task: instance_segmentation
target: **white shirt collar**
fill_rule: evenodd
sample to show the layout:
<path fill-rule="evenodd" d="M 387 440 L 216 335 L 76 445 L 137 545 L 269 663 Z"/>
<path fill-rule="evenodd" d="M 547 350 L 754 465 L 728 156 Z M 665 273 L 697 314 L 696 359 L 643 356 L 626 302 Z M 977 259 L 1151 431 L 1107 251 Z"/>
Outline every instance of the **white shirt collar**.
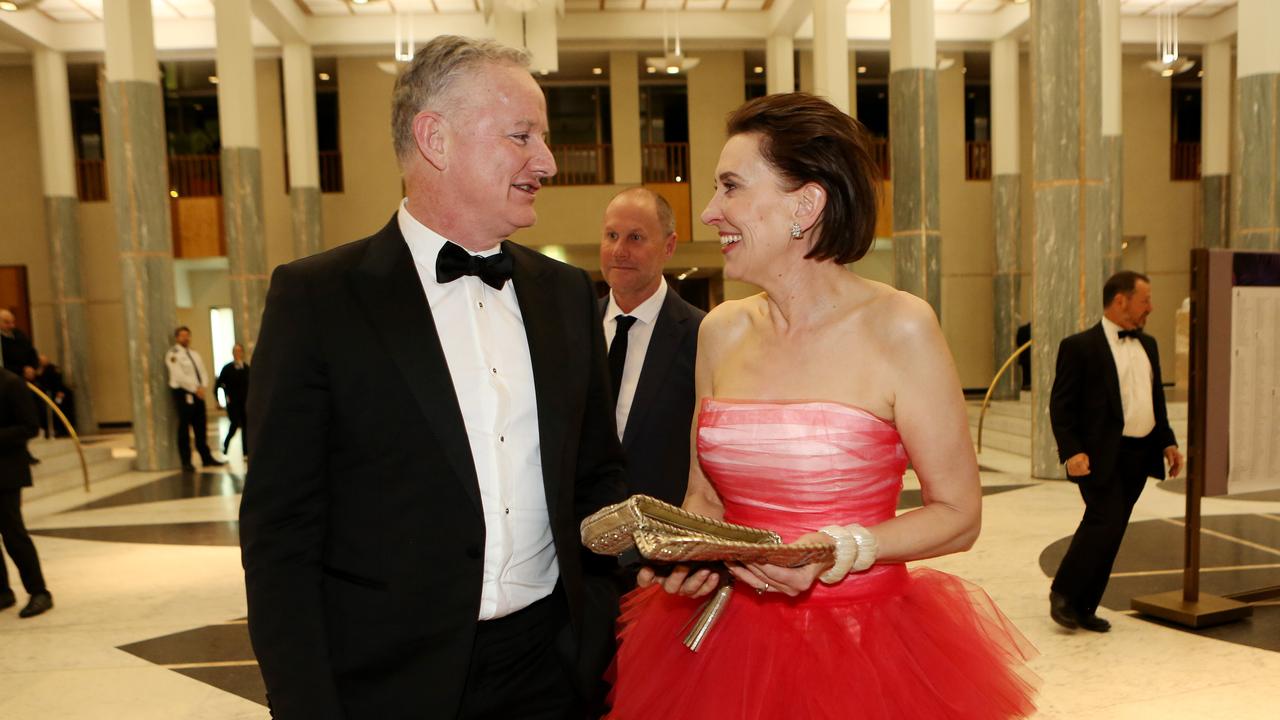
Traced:
<path fill-rule="evenodd" d="M 452 241 L 423 224 L 407 210 L 407 197 L 401 201 L 397 214 L 399 228 L 417 265 L 431 271 L 420 273 L 435 282 L 436 259 L 445 243 Z M 470 254 L 485 257 L 501 252 L 501 244 L 487 250 L 477 253 L 464 249 Z"/>
<path fill-rule="evenodd" d="M 1115 343 L 1120 341 L 1119 332 L 1123 330 L 1120 326 L 1104 316 L 1101 321 L 1103 326 L 1104 332 L 1111 343 Z"/>
<path fill-rule="evenodd" d="M 667 284 L 664 277 L 660 277 L 660 282 L 655 292 L 629 313 L 624 313 L 617 304 L 613 291 L 609 292 L 609 300 L 605 314 L 606 319 L 612 321 L 620 314 L 630 315 L 643 323 L 651 325 L 655 323 L 667 295 Z"/>

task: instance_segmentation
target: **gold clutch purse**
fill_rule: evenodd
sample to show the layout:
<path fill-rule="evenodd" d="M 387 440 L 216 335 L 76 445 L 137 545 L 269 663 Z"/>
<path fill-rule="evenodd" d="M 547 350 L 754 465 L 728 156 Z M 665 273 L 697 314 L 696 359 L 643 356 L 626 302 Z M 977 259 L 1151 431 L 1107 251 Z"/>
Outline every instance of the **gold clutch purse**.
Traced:
<path fill-rule="evenodd" d="M 768 530 L 733 524 L 702 516 L 645 495 L 636 495 L 621 503 L 606 507 L 586 518 L 581 525 L 582 544 L 597 554 L 618 556 L 633 550 L 646 561 L 657 563 L 737 562 L 796 567 L 816 562 L 829 564 L 834 561 L 834 546 L 824 543 L 784 544 L 777 534 Z"/>

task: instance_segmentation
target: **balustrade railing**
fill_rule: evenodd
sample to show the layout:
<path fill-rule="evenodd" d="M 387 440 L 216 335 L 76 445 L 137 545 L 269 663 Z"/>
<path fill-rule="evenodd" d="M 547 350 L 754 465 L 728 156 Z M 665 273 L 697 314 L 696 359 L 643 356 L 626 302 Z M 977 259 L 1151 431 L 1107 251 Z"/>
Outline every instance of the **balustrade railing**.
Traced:
<path fill-rule="evenodd" d="M 1171 149 L 1171 180 L 1177 181 L 1184 180 L 1199 180 L 1201 175 L 1200 162 L 1201 155 L 1199 143 L 1183 142 L 1181 143 L 1173 143 Z"/>
<path fill-rule="evenodd" d="M 689 143 L 653 143 L 642 145 L 642 170 L 644 183 L 689 183 Z"/>
<path fill-rule="evenodd" d="M 103 201 L 107 199 L 107 190 L 105 172 L 105 165 L 103 159 L 77 159 L 76 164 L 77 186 L 78 197 L 80 201 Z"/>
<path fill-rule="evenodd" d="M 991 143 L 987 141 L 966 141 L 966 180 L 990 180 L 992 175 L 991 152 Z"/>
<path fill-rule="evenodd" d="M 176 192 L 179 197 L 221 196 L 221 183 L 219 155 L 215 154 L 207 155 L 175 155 L 168 158 L 170 190 Z"/>

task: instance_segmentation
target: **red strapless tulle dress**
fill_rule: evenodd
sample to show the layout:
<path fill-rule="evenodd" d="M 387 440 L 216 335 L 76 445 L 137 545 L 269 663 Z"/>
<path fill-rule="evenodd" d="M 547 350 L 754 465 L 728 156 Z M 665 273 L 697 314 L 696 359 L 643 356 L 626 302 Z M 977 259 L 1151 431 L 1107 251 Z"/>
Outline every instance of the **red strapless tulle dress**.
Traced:
<path fill-rule="evenodd" d="M 831 586 L 816 583 L 811 591 L 797 598 L 739 589 L 697 653 L 687 650 L 681 642 L 702 600 L 669 595 L 656 586 L 633 592 L 624 600 L 610 716 L 614 719 L 763 720 L 883 719 L 888 720 L 1004 719 L 1031 715 L 1037 679 L 1024 665 L 1035 650 L 979 587 L 943 572 L 886 562 Z M 826 525 L 856 523 L 871 526 L 894 517 L 907 457 L 895 426 L 859 408 L 831 402 L 759 402 L 706 399 L 702 404 L 697 440 L 699 462 L 724 503 L 726 521 L 773 529 L 788 541 Z"/>

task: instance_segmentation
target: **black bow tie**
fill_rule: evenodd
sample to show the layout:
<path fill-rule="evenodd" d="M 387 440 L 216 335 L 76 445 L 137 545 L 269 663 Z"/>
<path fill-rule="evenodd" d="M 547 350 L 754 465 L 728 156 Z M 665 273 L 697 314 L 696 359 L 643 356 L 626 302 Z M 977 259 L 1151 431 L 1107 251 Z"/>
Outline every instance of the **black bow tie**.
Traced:
<path fill-rule="evenodd" d="M 1125 330 L 1118 330 L 1118 337 L 1122 340 L 1128 338 L 1138 339 L 1141 333 L 1141 331 L 1137 329 Z"/>
<path fill-rule="evenodd" d="M 495 289 L 501 290 L 507 280 L 511 280 L 513 267 L 510 256 L 503 251 L 486 257 L 472 255 L 460 246 L 447 242 L 442 247 L 437 258 L 436 269 L 437 282 L 448 283 L 465 275 L 475 276 Z"/>

